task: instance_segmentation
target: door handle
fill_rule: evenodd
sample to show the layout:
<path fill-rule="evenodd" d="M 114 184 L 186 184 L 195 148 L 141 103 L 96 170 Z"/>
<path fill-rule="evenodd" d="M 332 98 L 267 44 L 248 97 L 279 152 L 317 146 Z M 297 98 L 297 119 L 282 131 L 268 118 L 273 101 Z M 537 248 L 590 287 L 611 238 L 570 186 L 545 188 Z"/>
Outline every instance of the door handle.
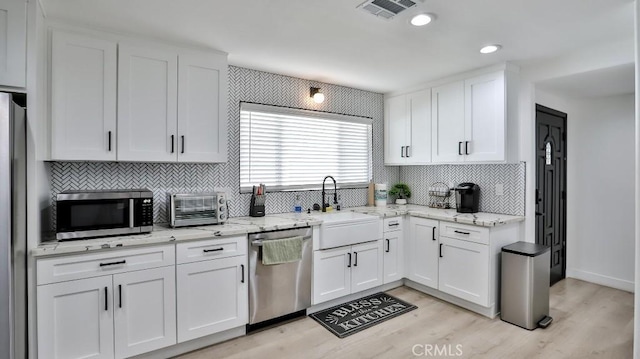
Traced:
<path fill-rule="evenodd" d="M 442 247 L 443 245 L 444 244 L 440 243 L 439 248 L 439 257 L 442 258 L 443 256 L 442 251 Z"/>
<path fill-rule="evenodd" d="M 122 308 L 122 286 L 120 285 L 118 285 L 119 293 L 119 308 Z"/>
<path fill-rule="evenodd" d="M 105 307 L 105 311 L 108 311 L 108 287 L 105 286 L 105 293 L 104 297 Z"/>
<path fill-rule="evenodd" d="M 387 248 L 385 252 L 389 253 L 390 251 L 390 240 L 388 239 L 386 239 L 387 244 Z"/>
<path fill-rule="evenodd" d="M 174 153 L 175 149 L 174 150 L 175 140 L 175 136 L 173 135 L 169 136 L 171 137 L 171 153 Z"/>
<path fill-rule="evenodd" d="M 204 249 L 203 252 L 206 253 L 213 252 L 222 251 L 225 249 L 222 247 L 218 248 L 212 249 Z"/>
<path fill-rule="evenodd" d="M 538 216 L 543 216 L 546 214 L 539 212 L 535 212 L 535 215 Z"/>
<path fill-rule="evenodd" d="M 432 240 L 435 241 L 436 241 L 436 227 L 433 227 L 432 230 Z"/>
<path fill-rule="evenodd" d="M 405 146 L 402 146 L 401 149 L 401 157 L 403 158 L 405 157 L 404 152 Z"/>
<path fill-rule="evenodd" d="M 350 268 L 351 266 L 351 253 L 347 253 L 348 255 L 348 263 L 347 268 Z"/>
<path fill-rule="evenodd" d="M 354 252 L 355 258 L 354 263 L 354 267 L 357 267 L 358 253 L 356 252 Z"/>
<path fill-rule="evenodd" d="M 465 141 L 465 155 L 469 155 L 468 149 L 469 141 Z"/>
<path fill-rule="evenodd" d="M 111 152 L 112 150 L 112 131 L 108 131 L 108 151 Z"/>
<path fill-rule="evenodd" d="M 244 268 L 244 264 L 239 265 L 241 266 L 241 283 L 244 283 L 245 281 L 245 276 L 244 272 L 245 272 Z"/>
<path fill-rule="evenodd" d="M 463 155 L 462 152 L 461 148 L 462 144 L 462 142 L 459 142 L 458 145 L 458 153 L 459 155 Z"/>
<path fill-rule="evenodd" d="M 184 154 L 185 152 L 185 137 L 183 134 L 181 137 L 181 153 Z"/>
<path fill-rule="evenodd" d="M 409 151 L 410 147 L 411 146 L 406 146 L 405 151 L 405 153 L 407 158 L 410 157 Z"/>

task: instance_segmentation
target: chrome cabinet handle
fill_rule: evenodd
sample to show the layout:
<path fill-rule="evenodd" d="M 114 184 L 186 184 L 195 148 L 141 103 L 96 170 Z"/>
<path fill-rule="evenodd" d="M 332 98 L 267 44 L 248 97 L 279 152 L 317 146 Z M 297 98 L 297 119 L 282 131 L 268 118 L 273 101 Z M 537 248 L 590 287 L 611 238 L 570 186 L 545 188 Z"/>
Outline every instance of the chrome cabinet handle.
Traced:
<path fill-rule="evenodd" d="M 403 158 L 405 157 L 404 152 L 405 146 L 402 146 L 401 149 L 401 157 Z"/>

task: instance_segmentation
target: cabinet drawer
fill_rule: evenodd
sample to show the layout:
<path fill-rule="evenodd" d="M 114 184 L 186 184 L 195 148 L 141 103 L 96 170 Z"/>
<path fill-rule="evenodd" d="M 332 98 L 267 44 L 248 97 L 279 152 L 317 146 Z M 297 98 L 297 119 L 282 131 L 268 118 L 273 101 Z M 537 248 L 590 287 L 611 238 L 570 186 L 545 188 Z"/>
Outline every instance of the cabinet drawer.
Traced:
<path fill-rule="evenodd" d="M 116 250 L 103 253 L 73 255 L 67 256 L 41 259 L 37 260 L 37 285 L 94 277 L 172 265 L 175 265 L 175 245 L 170 245 L 131 249 Z"/>
<path fill-rule="evenodd" d="M 440 228 L 440 236 L 443 236 L 488 245 L 489 243 L 489 228 L 482 227 L 441 221 Z"/>
<path fill-rule="evenodd" d="M 218 238 L 177 244 L 177 264 L 188 263 L 212 259 L 231 257 L 247 254 L 247 236 L 238 236 L 223 238 Z"/>
<path fill-rule="evenodd" d="M 403 218 L 399 216 L 398 217 L 386 218 L 384 219 L 383 226 L 383 230 L 385 233 L 388 232 L 402 230 L 403 228 Z"/>

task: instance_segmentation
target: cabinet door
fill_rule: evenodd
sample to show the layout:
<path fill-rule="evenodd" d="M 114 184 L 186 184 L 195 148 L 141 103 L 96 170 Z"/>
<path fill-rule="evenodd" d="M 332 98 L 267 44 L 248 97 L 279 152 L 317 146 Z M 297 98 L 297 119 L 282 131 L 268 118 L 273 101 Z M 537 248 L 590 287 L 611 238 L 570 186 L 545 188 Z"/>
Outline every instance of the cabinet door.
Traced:
<path fill-rule="evenodd" d="M 26 87 L 26 40 L 27 18 L 26 12 L 27 2 L 24 0 L 0 0 L 0 85 L 14 87 Z"/>
<path fill-rule="evenodd" d="M 404 276 L 404 264 L 403 231 L 396 231 L 392 232 L 384 233 L 383 244 L 384 248 L 383 259 L 383 267 L 384 271 L 383 282 L 385 284 L 402 279 Z"/>
<path fill-rule="evenodd" d="M 464 82 L 460 81 L 438 87 L 432 88 L 432 162 L 437 163 L 451 163 L 463 161 L 464 157 L 462 154 L 464 150 Z"/>
<path fill-rule="evenodd" d="M 418 164 L 426 164 L 431 163 L 431 152 L 432 148 L 431 141 L 431 90 L 429 89 L 408 95 L 409 111 L 410 115 L 409 142 L 409 147 L 406 153 L 408 158 L 407 163 L 415 165 Z"/>
<path fill-rule="evenodd" d="M 439 265 L 439 290 L 468 301 L 487 307 L 489 304 L 489 257 L 488 246 L 481 244 L 445 237 L 440 237 L 440 241 L 442 245 L 442 254 Z"/>
<path fill-rule="evenodd" d="M 506 127 L 505 110 L 505 82 L 504 73 L 502 71 L 465 80 L 465 142 L 466 156 L 465 161 L 505 161 L 505 131 Z"/>
<path fill-rule="evenodd" d="M 118 62 L 118 149 L 117 160 L 122 161 L 144 161 L 173 162 L 177 161 L 178 144 L 177 131 L 177 54 L 174 52 L 129 45 L 120 44 Z"/>
<path fill-rule="evenodd" d="M 247 324 L 248 314 L 246 255 L 192 263 L 177 266 L 178 342 L 183 342 Z"/>
<path fill-rule="evenodd" d="M 408 278 L 416 282 L 435 289 L 438 289 L 438 272 L 439 268 L 438 264 L 439 246 L 438 221 L 423 218 L 411 217 L 410 220 L 409 247 L 407 251 L 408 265 Z"/>
<path fill-rule="evenodd" d="M 385 104 L 385 126 L 384 130 L 385 140 L 385 154 L 384 159 L 386 165 L 401 164 L 405 163 L 406 159 L 405 154 L 405 147 L 409 145 L 407 137 L 409 121 L 409 117 L 407 101 L 407 97 L 403 95 L 386 99 Z"/>
<path fill-rule="evenodd" d="M 383 251 L 382 240 L 364 243 L 351 246 L 353 259 L 351 270 L 351 293 L 355 293 L 364 290 L 379 286 L 383 284 Z"/>
<path fill-rule="evenodd" d="M 176 317 L 175 266 L 169 266 L 114 275 L 114 299 L 115 349 L 115 358 L 126 358 L 165 347 L 176 343 Z"/>
<path fill-rule="evenodd" d="M 340 247 L 335 249 L 319 250 L 314 252 L 313 273 L 313 305 L 317 304 L 347 295 L 351 293 L 351 270 L 352 262 L 351 247 Z"/>
<path fill-rule="evenodd" d="M 227 162 L 227 65 L 226 56 L 209 54 L 201 54 L 195 55 L 182 53 L 179 57 L 178 98 L 178 128 L 179 142 L 178 161 L 187 162 Z"/>
<path fill-rule="evenodd" d="M 38 358 L 43 359 L 53 358 L 60 359 L 90 358 L 94 359 L 113 358 L 114 354 L 113 301 L 112 283 L 112 275 L 88 279 L 78 280 L 46 285 L 37 286 L 37 301 L 38 319 L 37 323 L 38 337 Z"/>
<path fill-rule="evenodd" d="M 52 33 L 51 86 L 51 124 L 52 128 L 51 149 L 52 160 L 73 160 L 112 161 L 116 160 L 116 98 L 117 64 L 117 44 L 111 41 L 93 38 L 78 34 L 56 31 Z"/>

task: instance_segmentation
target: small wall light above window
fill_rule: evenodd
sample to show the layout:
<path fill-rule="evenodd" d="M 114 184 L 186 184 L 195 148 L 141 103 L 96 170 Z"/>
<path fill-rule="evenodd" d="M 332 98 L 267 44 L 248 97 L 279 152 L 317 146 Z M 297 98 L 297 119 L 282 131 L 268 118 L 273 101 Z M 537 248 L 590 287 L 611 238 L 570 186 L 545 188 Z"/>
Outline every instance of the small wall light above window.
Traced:
<path fill-rule="evenodd" d="M 320 88 L 315 87 L 311 87 L 310 90 L 310 97 L 313 98 L 314 102 L 318 103 L 319 104 L 323 102 L 325 98 L 324 94 L 321 91 L 320 93 Z"/>

